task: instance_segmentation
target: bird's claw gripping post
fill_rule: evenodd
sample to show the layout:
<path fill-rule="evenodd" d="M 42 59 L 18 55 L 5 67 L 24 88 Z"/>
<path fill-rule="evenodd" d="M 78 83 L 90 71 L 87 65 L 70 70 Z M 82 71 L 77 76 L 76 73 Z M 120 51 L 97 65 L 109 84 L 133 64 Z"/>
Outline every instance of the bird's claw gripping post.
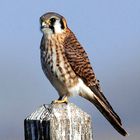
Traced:
<path fill-rule="evenodd" d="M 60 99 L 60 98 L 57 100 L 52 101 L 52 104 L 57 104 L 66 103 L 67 105 L 68 101 L 68 98 L 66 96 L 64 97 Z"/>

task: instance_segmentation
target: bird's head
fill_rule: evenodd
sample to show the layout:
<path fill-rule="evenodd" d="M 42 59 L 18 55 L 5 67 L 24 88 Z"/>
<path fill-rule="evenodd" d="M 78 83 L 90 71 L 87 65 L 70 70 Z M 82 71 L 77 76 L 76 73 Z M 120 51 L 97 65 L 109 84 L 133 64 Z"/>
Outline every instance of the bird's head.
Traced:
<path fill-rule="evenodd" d="M 59 34 L 65 32 L 66 28 L 67 28 L 67 24 L 65 18 L 62 16 L 58 14 L 53 12 L 48 12 L 50 13 L 47 13 L 41 16 L 40 18 L 41 30 L 43 33 L 43 34 L 50 35 L 55 34 Z"/>

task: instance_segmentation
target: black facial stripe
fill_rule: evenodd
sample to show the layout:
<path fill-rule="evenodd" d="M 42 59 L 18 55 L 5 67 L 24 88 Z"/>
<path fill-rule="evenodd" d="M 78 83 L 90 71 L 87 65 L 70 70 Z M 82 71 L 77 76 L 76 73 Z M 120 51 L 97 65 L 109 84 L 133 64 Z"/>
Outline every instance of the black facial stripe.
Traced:
<path fill-rule="evenodd" d="M 64 29 L 65 28 L 64 25 L 62 18 L 60 21 L 61 27 L 61 29 Z"/>
<path fill-rule="evenodd" d="M 55 33 L 54 27 L 55 26 L 51 25 L 48 27 L 53 31 L 51 32 Z"/>
<path fill-rule="evenodd" d="M 56 21 L 56 19 L 55 18 L 51 18 L 50 20 L 50 24 L 49 28 L 51 29 L 54 34 L 55 32 L 54 25 Z"/>
<path fill-rule="evenodd" d="M 51 25 L 53 26 L 56 20 L 55 18 L 51 18 L 50 21 Z"/>

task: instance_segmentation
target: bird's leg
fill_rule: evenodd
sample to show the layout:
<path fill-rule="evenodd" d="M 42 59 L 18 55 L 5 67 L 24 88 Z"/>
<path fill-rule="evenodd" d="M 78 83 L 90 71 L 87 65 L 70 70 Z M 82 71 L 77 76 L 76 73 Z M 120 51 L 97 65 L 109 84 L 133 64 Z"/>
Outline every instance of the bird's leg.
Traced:
<path fill-rule="evenodd" d="M 58 104 L 56 103 L 60 104 L 58 103 L 62 104 L 60 103 L 66 103 L 67 105 L 68 101 L 68 97 L 66 96 L 61 96 L 63 97 L 60 96 L 58 100 L 56 100 L 52 101 L 52 104 Z"/>

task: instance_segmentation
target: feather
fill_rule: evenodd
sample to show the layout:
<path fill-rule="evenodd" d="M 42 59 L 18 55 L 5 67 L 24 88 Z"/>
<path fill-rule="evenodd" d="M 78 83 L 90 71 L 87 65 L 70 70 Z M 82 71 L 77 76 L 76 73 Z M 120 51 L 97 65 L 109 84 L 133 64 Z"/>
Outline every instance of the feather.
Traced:
<path fill-rule="evenodd" d="M 113 109 L 109 102 L 108 102 L 106 98 L 103 94 L 100 87 L 99 82 L 96 78 L 96 77 L 90 63 L 87 55 L 85 51 L 78 41 L 77 40 L 74 34 L 69 30 L 67 37 L 65 39 L 64 43 L 65 55 L 71 67 L 76 74 L 82 80 L 86 86 L 80 94 L 83 97 L 87 99 L 96 106 L 96 107 L 111 124 L 118 132 L 124 136 L 128 134 L 127 133 L 122 127 L 121 119 Z M 90 93 L 86 91 L 85 90 L 87 86 L 90 90 Z"/>

